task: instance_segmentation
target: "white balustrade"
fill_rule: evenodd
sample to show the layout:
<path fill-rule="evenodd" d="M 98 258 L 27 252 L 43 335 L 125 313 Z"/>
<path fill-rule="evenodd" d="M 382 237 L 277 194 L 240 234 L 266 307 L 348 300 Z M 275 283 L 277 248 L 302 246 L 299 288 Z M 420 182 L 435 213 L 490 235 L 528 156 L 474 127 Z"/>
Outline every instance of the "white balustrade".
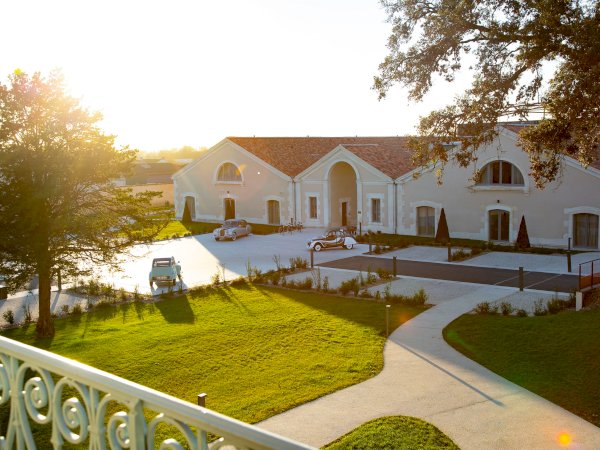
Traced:
<path fill-rule="evenodd" d="M 0 436 L 0 449 L 61 449 L 64 443 L 80 444 L 94 450 L 115 449 L 145 449 L 176 450 L 183 449 L 214 450 L 227 448 L 244 449 L 308 449 L 312 448 L 239 421 L 66 358 L 0 336 L 0 405 L 10 404 L 10 416 L 5 436 Z M 51 427 L 51 442 L 34 442 L 31 427 L 32 422 Z M 157 429 L 166 425 L 179 432 L 172 438 L 157 437 Z M 210 441 L 209 433 L 220 438 Z"/>

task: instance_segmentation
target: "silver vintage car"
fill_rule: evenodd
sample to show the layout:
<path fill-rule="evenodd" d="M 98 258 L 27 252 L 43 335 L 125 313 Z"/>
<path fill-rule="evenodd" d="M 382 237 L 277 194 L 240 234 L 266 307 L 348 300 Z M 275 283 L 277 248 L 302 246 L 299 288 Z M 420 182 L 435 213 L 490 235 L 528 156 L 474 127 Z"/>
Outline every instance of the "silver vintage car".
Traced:
<path fill-rule="evenodd" d="M 218 228 L 213 231 L 213 236 L 216 241 L 227 239 L 234 240 L 241 236 L 249 235 L 251 232 L 251 227 L 245 220 L 239 219 L 229 219 L 224 222 L 223 226 Z"/>

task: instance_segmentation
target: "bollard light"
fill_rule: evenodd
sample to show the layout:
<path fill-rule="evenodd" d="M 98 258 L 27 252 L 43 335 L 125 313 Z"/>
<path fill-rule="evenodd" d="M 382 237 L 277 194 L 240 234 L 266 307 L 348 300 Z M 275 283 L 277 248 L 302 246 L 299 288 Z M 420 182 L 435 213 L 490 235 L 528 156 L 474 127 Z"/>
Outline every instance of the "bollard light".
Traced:
<path fill-rule="evenodd" d="M 386 307 L 386 338 L 389 337 L 389 313 L 391 306 L 392 305 L 387 304 Z"/>

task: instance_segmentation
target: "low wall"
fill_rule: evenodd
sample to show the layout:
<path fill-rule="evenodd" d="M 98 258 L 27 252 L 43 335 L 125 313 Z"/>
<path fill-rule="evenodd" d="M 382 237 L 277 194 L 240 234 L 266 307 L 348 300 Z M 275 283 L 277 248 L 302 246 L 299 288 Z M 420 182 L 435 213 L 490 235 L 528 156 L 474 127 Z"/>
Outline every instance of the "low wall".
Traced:
<path fill-rule="evenodd" d="M 156 191 L 161 192 L 161 196 L 155 197 L 152 201 L 152 206 L 161 206 L 165 205 L 165 202 L 169 202 L 170 206 L 174 204 L 174 186 L 171 182 L 167 184 L 154 184 L 132 185 L 124 186 L 124 188 L 130 188 L 133 194 L 149 191 Z"/>

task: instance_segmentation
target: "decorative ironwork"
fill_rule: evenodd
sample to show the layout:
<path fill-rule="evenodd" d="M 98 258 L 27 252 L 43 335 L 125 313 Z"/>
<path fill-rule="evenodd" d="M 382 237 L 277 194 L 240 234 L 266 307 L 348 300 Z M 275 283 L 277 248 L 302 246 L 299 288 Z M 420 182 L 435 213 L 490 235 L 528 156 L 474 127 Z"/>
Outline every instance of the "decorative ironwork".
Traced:
<path fill-rule="evenodd" d="M 310 449 L 310 447 L 276 435 L 204 408 L 131 382 L 66 358 L 0 336 L 0 405 L 10 404 L 10 415 L 5 435 L 0 437 L 0 449 L 25 449 L 48 448 L 50 443 L 34 441 L 31 427 L 32 423 L 51 427 L 51 444 L 55 450 L 61 449 L 65 442 L 84 445 L 93 450 L 149 449 L 172 450 L 216 450 L 224 448 L 234 448 L 239 450 L 258 449 Z M 157 433 L 158 427 L 168 427 L 175 434 L 165 439 L 164 433 Z"/>

